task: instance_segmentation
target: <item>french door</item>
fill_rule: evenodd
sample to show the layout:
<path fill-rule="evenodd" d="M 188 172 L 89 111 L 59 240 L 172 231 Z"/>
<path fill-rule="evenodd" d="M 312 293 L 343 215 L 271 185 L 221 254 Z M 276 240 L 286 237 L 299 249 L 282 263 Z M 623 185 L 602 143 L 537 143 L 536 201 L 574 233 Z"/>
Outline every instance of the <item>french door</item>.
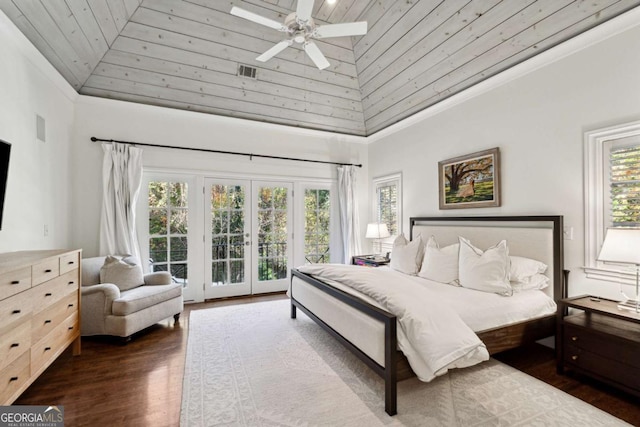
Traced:
<path fill-rule="evenodd" d="M 205 284 L 204 299 L 272 292 L 286 290 L 292 261 L 292 184 L 283 182 L 254 181 L 235 179 L 221 179 L 207 178 L 204 185 L 205 231 L 204 239 L 205 247 Z"/>

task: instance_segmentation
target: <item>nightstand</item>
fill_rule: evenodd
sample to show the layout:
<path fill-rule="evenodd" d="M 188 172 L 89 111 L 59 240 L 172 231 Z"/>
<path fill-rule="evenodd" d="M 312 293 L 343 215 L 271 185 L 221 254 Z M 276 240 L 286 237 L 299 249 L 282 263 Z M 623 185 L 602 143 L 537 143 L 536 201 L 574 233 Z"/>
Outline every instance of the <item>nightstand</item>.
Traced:
<path fill-rule="evenodd" d="M 558 333 L 556 340 L 558 373 L 563 373 L 565 369 L 589 376 L 640 397 L 640 315 L 634 311 L 619 309 L 617 301 L 587 296 L 580 296 L 559 300 L 558 305 Z M 568 309 L 575 309 L 568 315 Z"/>
<path fill-rule="evenodd" d="M 352 257 L 351 264 L 372 267 L 377 267 L 389 264 L 390 259 L 380 255 L 358 255 Z"/>

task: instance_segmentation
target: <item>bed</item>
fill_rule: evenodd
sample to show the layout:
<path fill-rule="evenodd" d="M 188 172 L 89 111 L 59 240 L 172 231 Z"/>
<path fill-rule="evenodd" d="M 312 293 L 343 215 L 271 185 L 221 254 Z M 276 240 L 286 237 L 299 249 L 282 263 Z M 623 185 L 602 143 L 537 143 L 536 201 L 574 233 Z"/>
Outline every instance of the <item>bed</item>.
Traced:
<path fill-rule="evenodd" d="M 415 375 L 405 355 L 399 349 L 398 317 L 366 297 L 346 288 L 336 281 L 319 279 L 294 268 L 289 293 L 291 304 L 291 318 L 295 318 L 298 308 L 327 331 L 385 380 L 385 411 L 390 415 L 397 414 L 397 382 Z M 508 242 L 509 254 L 538 260 L 549 266 L 545 273 L 549 279 L 549 286 L 543 290 L 554 302 L 566 296 L 566 274 L 563 263 L 563 227 L 562 216 L 491 216 L 487 217 L 410 217 L 410 241 L 419 236 L 434 236 L 442 246 L 456 243 L 459 235 L 467 238 L 479 247 L 487 248 L 504 239 Z M 484 327 L 481 321 L 473 330 L 491 355 L 554 335 L 556 331 L 556 313 L 549 313 L 515 321 L 504 319 L 501 324 Z M 455 290 L 450 285 L 442 285 L 454 294 L 450 296 L 455 302 Z M 377 269 L 357 267 L 368 270 L 368 274 Z"/>

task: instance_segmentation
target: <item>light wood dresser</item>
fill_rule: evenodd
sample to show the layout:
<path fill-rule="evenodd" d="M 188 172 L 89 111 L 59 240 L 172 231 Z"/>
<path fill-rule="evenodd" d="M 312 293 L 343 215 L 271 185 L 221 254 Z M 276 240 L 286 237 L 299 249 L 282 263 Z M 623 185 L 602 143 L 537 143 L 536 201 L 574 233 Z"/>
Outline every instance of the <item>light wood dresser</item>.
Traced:
<path fill-rule="evenodd" d="M 80 310 L 81 250 L 42 250 L 0 254 L 0 405 L 10 405 L 69 345 L 73 344 L 73 355 L 80 355 Z"/>

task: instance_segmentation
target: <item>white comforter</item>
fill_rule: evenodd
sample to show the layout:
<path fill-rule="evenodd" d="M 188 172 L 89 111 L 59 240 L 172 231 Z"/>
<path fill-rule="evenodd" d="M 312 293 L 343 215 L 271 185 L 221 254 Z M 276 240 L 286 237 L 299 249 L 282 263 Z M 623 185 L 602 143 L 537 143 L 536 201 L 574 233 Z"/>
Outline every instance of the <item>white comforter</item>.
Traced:
<path fill-rule="evenodd" d="M 447 372 L 449 368 L 458 368 L 471 366 L 489 359 L 489 355 L 485 346 L 477 336 L 460 318 L 457 313 L 439 301 L 437 294 L 425 287 L 417 286 L 409 280 L 404 280 L 391 271 L 349 265 L 327 264 L 315 264 L 299 267 L 300 271 L 318 278 L 342 283 L 372 298 L 388 311 L 397 316 L 399 327 L 406 336 L 406 340 L 398 340 L 399 347 L 406 356 L 412 368 L 420 380 L 429 381 Z"/>

